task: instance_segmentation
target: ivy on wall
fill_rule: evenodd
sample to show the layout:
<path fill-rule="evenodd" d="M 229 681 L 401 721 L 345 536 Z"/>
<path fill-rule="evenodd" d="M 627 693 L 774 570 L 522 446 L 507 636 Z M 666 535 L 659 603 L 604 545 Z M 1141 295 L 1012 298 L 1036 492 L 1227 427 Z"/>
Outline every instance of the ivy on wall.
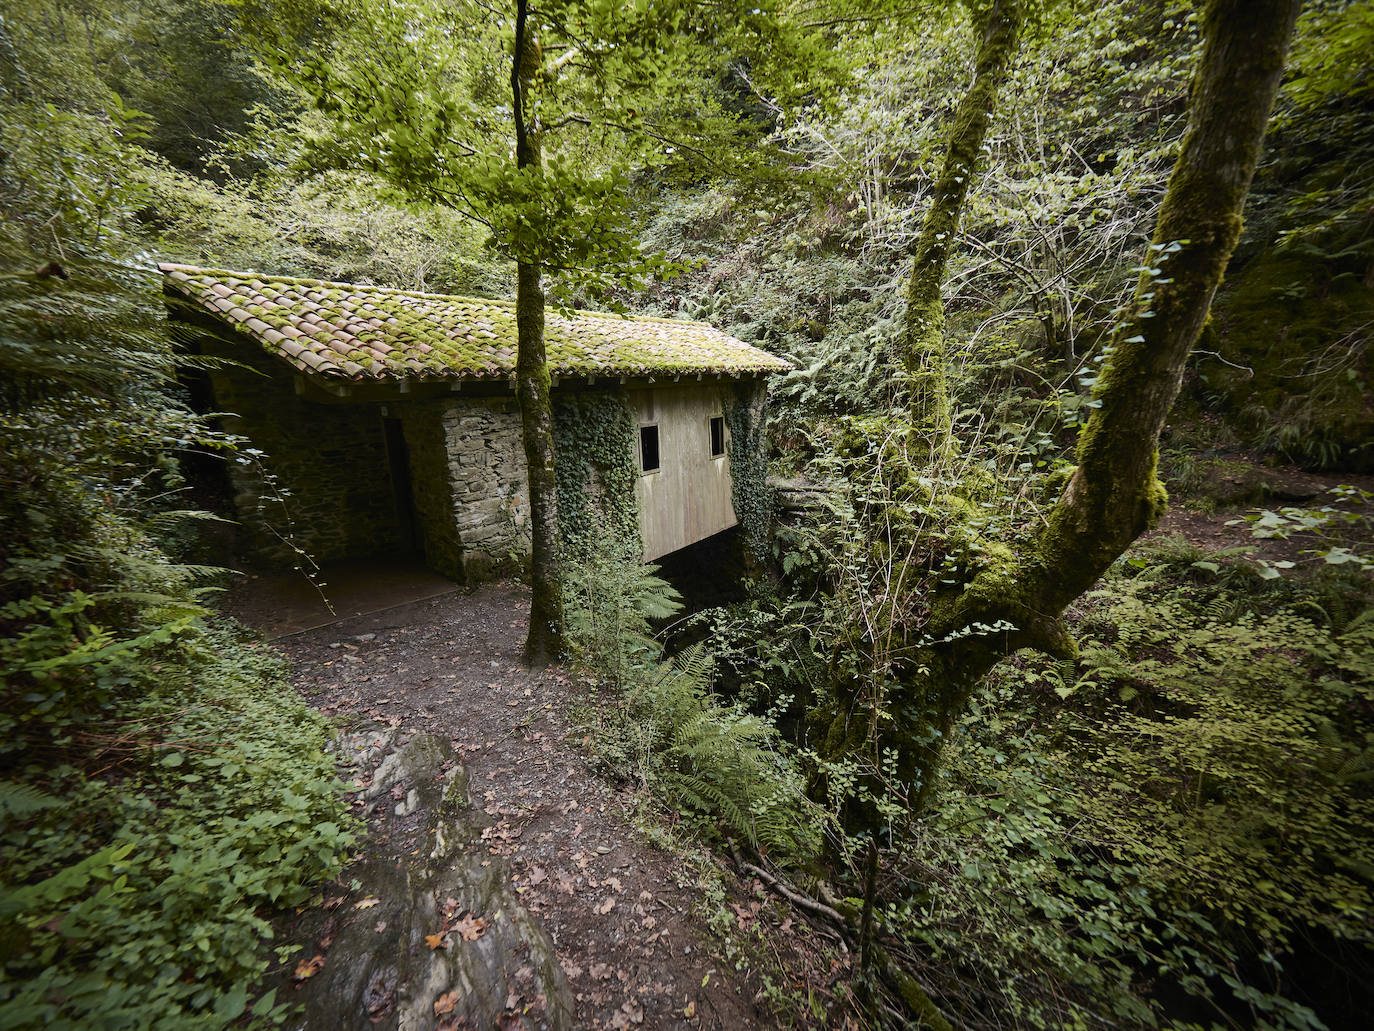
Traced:
<path fill-rule="evenodd" d="M 606 540 L 636 562 L 642 553 L 635 485 L 638 473 L 634 455 L 635 422 L 622 391 L 586 391 L 555 399 L 555 438 L 558 446 L 557 477 L 562 557 L 585 562 L 603 549 Z"/>
<path fill-rule="evenodd" d="M 767 563 L 775 510 L 774 492 L 767 482 L 767 451 L 765 411 L 767 392 L 766 381 L 759 379 L 737 380 L 726 392 L 723 400 L 725 418 L 730 429 L 729 452 L 733 506 L 743 534 L 747 554 L 757 563 Z"/>

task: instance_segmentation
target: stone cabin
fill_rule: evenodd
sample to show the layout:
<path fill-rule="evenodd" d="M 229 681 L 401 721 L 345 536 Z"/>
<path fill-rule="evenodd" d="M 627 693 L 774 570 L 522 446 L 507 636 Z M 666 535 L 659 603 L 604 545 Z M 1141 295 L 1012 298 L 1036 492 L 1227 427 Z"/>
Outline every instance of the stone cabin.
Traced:
<path fill-rule="evenodd" d="M 513 303 L 162 263 L 168 307 L 189 346 L 207 359 L 208 375 L 198 383 L 200 406 L 221 413 L 225 428 L 251 441 L 228 468 L 248 549 L 269 562 L 291 558 L 293 544 L 317 560 L 415 553 L 436 571 L 467 582 L 520 562 L 529 550 L 526 472 L 514 380 L 518 336 Z M 737 525 L 736 508 L 749 511 L 731 464 L 762 481 L 759 426 L 767 376 L 791 368 L 788 363 L 702 323 L 549 309 L 545 339 L 553 385 L 565 542 L 569 510 L 602 524 L 618 511 L 647 562 Z M 592 433 L 573 434 L 578 412 L 601 413 Z M 565 467 L 587 482 L 567 484 Z"/>

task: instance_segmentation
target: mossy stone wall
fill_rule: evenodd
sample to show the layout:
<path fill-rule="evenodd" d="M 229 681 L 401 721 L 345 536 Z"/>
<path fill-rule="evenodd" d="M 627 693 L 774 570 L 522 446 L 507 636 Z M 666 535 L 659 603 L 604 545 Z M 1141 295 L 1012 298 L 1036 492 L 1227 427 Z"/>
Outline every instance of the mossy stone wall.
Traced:
<path fill-rule="evenodd" d="M 249 438 L 249 446 L 266 453 L 261 459 L 243 452 L 229 466 L 237 514 L 245 530 L 244 549 L 249 556 L 275 565 L 296 560 L 291 543 L 317 561 L 400 551 L 405 546 L 390 475 L 384 429 L 378 405 L 320 404 L 297 397 L 291 376 L 283 374 L 278 360 L 235 352 L 233 358 L 243 367 L 228 367 L 211 374 L 217 408 L 230 414 L 223 418 L 225 429 Z"/>
<path fill-rule="evenodd" d="M 518 405 L 513 398 L 455 399 L 439 402 L 447 485 L 451 503 L 449 519 L 461 547 L 461 572 L 464 580 L 480 580 L 509 570 L 523 562 L 531 547 L 527 481 Z M 418 496 L 421 489 L 415 465 L 411 466 Z M 430 535 L 429 526 L 424 527 L 427 541 Z"/>
<path fill-rule="evenodd" d="M 323 403 L 300 398 L 274 358 L 236 353 L 232 357 L 246 368 L 227 368 L 212 375 L 216 407 L 230 413 L 225 425 L 266 455 L 231 464 L 236 506 L 249 554 L 276 566 L 297 558 L 283 536 L 316 561 L 404 552 L 409 544 L 392 471 L 400 456 L 389 456 L 385 419 L 397 419 L 404 436 L 411 502 L 427 566 L 458 581 L 473 582 L 512 572 L 527 561 L 531 548 L 530 510 L 518 403 L 510 397 L 458 397 L 425 401 Z M 636 554 L 640 549 L 632 420 L 624 388 L 558 397 L 558 443 L 564 462 L 559 490 L 569 499 L 561 533 L 585 546 L 604 528 Z M 754 546 L 766 538 L 767 498 L 757 495 L 763 484 L 759 410 L 763 394 L 760 384 L 753 381 L 723 392 L 723 407 L 731 429 L 729 463 L 737 471 L 734 504 Z M 571 479 L 581 479 L 581 490 L 573 490 Z"/>

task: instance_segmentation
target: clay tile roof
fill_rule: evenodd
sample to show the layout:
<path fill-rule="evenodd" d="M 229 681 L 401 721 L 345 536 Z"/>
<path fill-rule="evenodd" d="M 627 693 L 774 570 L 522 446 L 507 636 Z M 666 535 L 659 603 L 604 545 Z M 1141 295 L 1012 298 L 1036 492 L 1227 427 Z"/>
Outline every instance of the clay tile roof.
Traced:
<path fill-rule="evenodd" d="M 181 296 L 302 372 L 360 381 L 423 378 L 446 379 L 500 379 L 514 375 L 518 333 L 513 302 L 410 292 L 380 287 L 278 277 L 165 263 L 159 265 L 167 292 Z M 705 373 L 732 375 L 787 371 L 791 364 L 702 323 L 579 311 L 567 319 L 549 310 L 545 330 L 548 362 L 552 375 L 656 377 Z"/>

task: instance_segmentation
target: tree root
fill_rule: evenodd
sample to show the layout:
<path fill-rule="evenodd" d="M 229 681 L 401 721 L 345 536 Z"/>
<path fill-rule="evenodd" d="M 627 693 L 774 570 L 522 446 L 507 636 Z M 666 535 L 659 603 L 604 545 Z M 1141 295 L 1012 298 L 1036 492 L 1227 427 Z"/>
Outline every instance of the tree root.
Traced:
<path fill-rule="evenodd" d="M 856 949 L 859 941 L 861 912 L 858 908 L 835 897 L 823 883 L 819 887 L 825 902 L 815 899 L 793 886 L 783 878 L 742 859 L 731 844 L 731 853 L 739 870 L 758 878 L 762 884 L 812 917 L 823 919 L 835 930 L 851 950 Z M 942 1013 L 916 979 L 900 967 L 880 944 L 870 940 L 868 944 L 869 960 L 878 976 L 893 989 L 906 1008 L 906 1027 L 931 1031 L 954 1031 L 954 1026 Z"/>

